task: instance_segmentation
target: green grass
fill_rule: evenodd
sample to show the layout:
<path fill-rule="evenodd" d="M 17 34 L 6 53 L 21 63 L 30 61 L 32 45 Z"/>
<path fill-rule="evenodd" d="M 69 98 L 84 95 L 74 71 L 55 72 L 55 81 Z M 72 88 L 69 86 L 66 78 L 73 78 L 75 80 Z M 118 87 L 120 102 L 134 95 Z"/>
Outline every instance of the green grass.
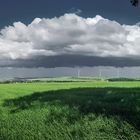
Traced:
<path fill-rule="evenodd" d="M 140 82 L 115 82 L 99 81 L 97 82 L 53 82 L 49 83 L 45 82 L 33 83 L 22 83 L 4 84 L 0 84 L 0 140 L 125 140 L 140 140 Z"/>

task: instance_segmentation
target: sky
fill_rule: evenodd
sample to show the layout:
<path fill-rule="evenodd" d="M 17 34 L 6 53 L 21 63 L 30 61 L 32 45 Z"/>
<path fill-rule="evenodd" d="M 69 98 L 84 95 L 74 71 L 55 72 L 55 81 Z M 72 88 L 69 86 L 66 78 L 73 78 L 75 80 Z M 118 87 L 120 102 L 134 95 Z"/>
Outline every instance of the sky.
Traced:
<path fill-rule="evenodd" d="M 122 24 L 134 24 L 140 21 L 140 15 L 139 17 L 140 8 L 138 7 L 136 8 L 131 6 L 130 1 L 131 0 L 12 0 L 14 1 L 6 0 L 0 0 L 0 19 L 1 17 L 0 27 L 2 28 L 7 25 L 12 25 L 14 22 L 19 21 L 24 22 L 22 23 L 28 24 L 32 22 L 34 18 L 38 17 L 43 18 L 52 18 L 56 16 L 58 17 L 63 15 L 66 13 L 74 12 L 78 9 L 82 10 L 81 16 L 86 17 L 95 17 L 96 15 L 100 15 L 111 20 L 115 20 Z"/>
<path fill-rule="evenodd" d="M 108 0 L 105 1 L 101 0 L 37 0 L 16 0 L 12 1 L 8 0 L 0 0 L 1 4 L 0 5 L 0 67 L 2 68 L 6 67 L 25 68 L 36 68 L 41 67 L 45 68 L 66 67 L 96 67 L 101 66 L 124 67 L 131 67 L 140 66 L 140 15 L 139 17 L 140 10 L 140 6 L 136 7 L 132 6 L 129 0 L 114 0 L 116 1 Z"/>
<path fill-rule="evenodd" d="M 56 77 L 93 77 L 104 77 L 109 78 L 114 77 L 118 78 L 119 77 L 123 77 L 136 78 L 140 77 L 140 67 L 121 67 L 119 68 L 107 66 L 106 67 L 100 66 L 94 67 L 79 67 L 81 68 L 74 67 L 72 68 L 68 67 L 64 67 L 46 68 L 41 67 L 37 68 L 15 68 L 17 67 L 11 68 L 0 68 L 0 81 L 9 80 L 20 78 L 26 78 L 28 79 L 33 78 L 37 79 L 36 78 Z"/>

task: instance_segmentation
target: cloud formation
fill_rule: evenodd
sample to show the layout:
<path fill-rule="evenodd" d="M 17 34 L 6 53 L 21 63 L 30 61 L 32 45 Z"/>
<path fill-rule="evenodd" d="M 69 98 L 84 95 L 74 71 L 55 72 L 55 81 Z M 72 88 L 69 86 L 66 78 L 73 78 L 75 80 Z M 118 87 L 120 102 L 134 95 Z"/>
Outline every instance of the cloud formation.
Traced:
<path fill-rule="evenodd" d="M 133 25 L 121 25 L 117 22 L 106 19 L 98 15 L 92 18 L 84 18 L 75 14 L 65 14 L 64 16 L 44 19 L 37 18 L 33 20 L 31 24 L 27 25 L 20 22 L 16 22 L 11 26 L 6 27 L 0 31 L 0 60 L 26 60 L 35 59 L 42 56 L 43 57 L 63 55 L 79 55 L 97 57 L 102 57 L 106 58 L 107 57 L 136 58 L 140 58 L 140 29 L 139 24 Z"/>

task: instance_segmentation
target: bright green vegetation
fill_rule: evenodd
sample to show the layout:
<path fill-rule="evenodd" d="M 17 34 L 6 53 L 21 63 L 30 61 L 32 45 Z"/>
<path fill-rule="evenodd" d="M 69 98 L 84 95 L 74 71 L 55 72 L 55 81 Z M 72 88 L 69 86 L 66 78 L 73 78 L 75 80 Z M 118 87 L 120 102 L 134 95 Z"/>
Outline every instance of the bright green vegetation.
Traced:
<path fill-rule="evenodd" d="M 4 84 L 0 84 L 0 140 L 140 140 L 140 82 L 114 82 L 101 81 L 97 82 L 53 82 L 49 83 L 45 82 L 33 83 L 22 83 Z"/>

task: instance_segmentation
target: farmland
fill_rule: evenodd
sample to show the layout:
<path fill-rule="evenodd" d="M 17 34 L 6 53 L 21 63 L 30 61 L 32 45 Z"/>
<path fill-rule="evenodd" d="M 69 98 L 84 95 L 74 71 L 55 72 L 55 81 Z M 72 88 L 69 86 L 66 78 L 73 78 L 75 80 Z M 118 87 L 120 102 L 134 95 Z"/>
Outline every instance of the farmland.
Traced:
<path fill-rule="evenodd" d="M 66 82 L 61 81 L 53 82 L 44 82 L 20 83 L 16 83 L 0 84 L 0 140 L 122 140 L 126 139 L 131 140 L 140 140 L 140 82 L 138 81 L 117 82 L 99 81 L 82 81 L 78 80 L 73 82 L 68 81 Z"/>

